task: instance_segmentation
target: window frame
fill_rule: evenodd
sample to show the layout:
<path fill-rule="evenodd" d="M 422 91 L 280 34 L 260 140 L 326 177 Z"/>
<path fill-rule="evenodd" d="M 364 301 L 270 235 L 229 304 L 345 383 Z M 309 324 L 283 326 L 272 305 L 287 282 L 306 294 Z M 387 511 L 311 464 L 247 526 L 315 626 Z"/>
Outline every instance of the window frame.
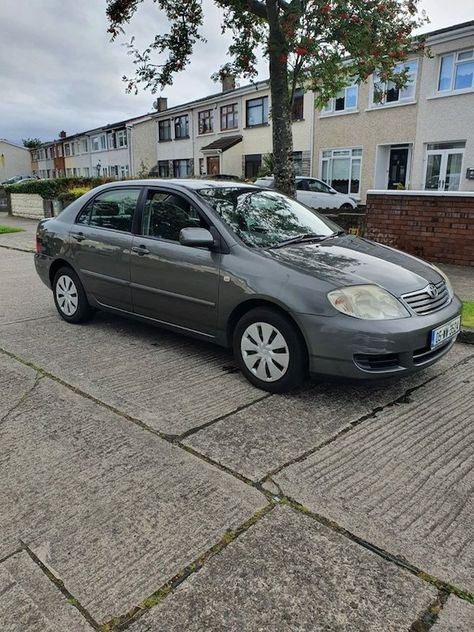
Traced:
<path fill-rule="evenodd" d="M 473 75 L 472 85 L 467 88 L 455 88 L 455 83 L 458 65 L 466 61 L 470 61 L 474 64 L 474 47 L 472 48 L 466 48 L 439 55 L 438 70 L 437 76 L 436 93 L 437 95 L 442 96 L 456 94 L 468 93 L 474 91 L 474 77 Z M 450 80 L 450 84 L 449 88 L 441 90 L 440 88 L 441 72 L 443 60 L 449 57 L 453 57 L 453 61 Z M 468 52 L 472 52 L 472 56 L 470 60 L 463 60 L 459 61 L 459 55 Z"/>
<path fill-rule="evenodd" d="M 168 119 L 162 119 L 158 121 L 158 142 L 168 142 L 172 140 L 171 125 L 171 118 L 166 118 Z M 162 139 L 161 133 L 162 129 L 167 129 L 169 133 L 169 136 L 165 138 L 164 136 Z M 166 126 L 164 125 L 167 124 Z"/>
<path fill-rule="evenodd" d="M 182 159 L 174 159 L 172 160 L 173 166 L 173 178 L 187 178 L 191 176 L 190 169 L 190 159 L 184 158 L 180 158 Z M 185 162 L 187 163 L 186 170 L 187 172 L 185 176 L 181 176 L 181 175 L 177 176 L 176 173 L 176 163 L 183 163 L 181 162 Z"/>
<path fill-rule="evenodd" d="M 360 198 L 362 179 L 363 151 L 363 146 L 354 146 L 352 147 L 345 147 L 325 148 L 320 151 L 320 160 L 319 177 L 317 178 L 342 195 L 354 196 Z M 332 172 L 334 159 L 345 158 L 350 158 L 349 175 L 348 180 L 349 184 L 347 193 L 340 192 L 332 185 Z M 358 192 L 351 191 L 352 171 L 353 160 L 359 160 L 359 181 Z M 328 163 L 327 171 L 330 177 L 327 181 L 323 177 L 323 169 L 324 162 Z M 334 152 L 344 152 L 342 151 L 351 152 L 346 156 L 334 156 Z M 330 150 L 331 156 L 324 156 L 324 152 L 329 152 Z M 360 151 L 360 154 L 353 155 L 353 151 Z"/>
<path fill-rule="evenodd" d="M 375 79 L 376 75 L 372 73 L 370 88 L 370 101 L 369 110 L 376 110 L 382 108 L 397 107 L 408 104 L 416 104 L 416 95 L 419 67 L 419 58 L 415 57 L 399 63 L 394 67 L 396 68 L 401 67 L 402 69 L 412 62 L 416 63 L 416 69 L 414 73 L 412 73 L 413 77 L 411 84 L 407 83 L 404 88 L 398 89 L 399 97 L 396 101 L 387 102 L 387 88 L 389 83 L 389 79 L 383 82 L 376 82 Z M 374 101 L 375 83 L 381 83 L 384 87 L 383 91 L 384 97 L 381 102 Z M 413 85 L 413 95 L 409 97 L 400 98 L 400 95 L 409 85 Z"/>
<path fill-rule="evenodd" d="M 189 131 L 189 114 L 182 114 L 184 115 L 179 115 L 175 117 L 173 122 L 174 126 L 174 140 L 181 140 L 190 138 Z M 184 135 L 181 134 L 182 124 L 183 119 L 184 121 Z M 177 132 L 178 128 L 180 131 L 178 136 Z"/>
<path fill-rule="evenodd" d="M 344 92 L 344 107 L 342 110 L 336 109 L 336 102 L 338 98 L 342 98 L 337 96 L 331 97 L 324 107 L 320 111 L 320 116 L 323 117 L 347 114 L 354 113 L 358 111 L 359 99 L 359 84 L 355 81 L 347 86 L 337 93 Z M 354 107 L 346 107 L 347 99 L 347 91 L 353 88 L 357 89 L 356 90 L 356 102 Z M 328 103 L 330 107 L 328 109 Z"/>
<path fill-rule="evenodd" d="M 198 114 L 198 135 L 202 135 L 209 134 L 214 132 L 214 111 L 213 107 L 208 109 L 199 111 Z M 204 131 L 203 130 L 202 122 L 206 121 L 206 120 L 210 121 L 210 125 L 208 130 Z"/>
<path fill-rule="evenodd" d="M 256 97 L 251 99 L 247 99 L 245 104 L 246 120 L 246 128 L 251 129 L 252 128 L 266 126 L 268 125 L 269 111 L 269 100 L 268 95 L 264 95 L 266 96 Z M 251 124 L 249 124 L 249 110 L 253 108 L 256 109 L 261 107 L 262 122 Z M 248 105 L 260 101 L 261 101 L 261 105 Z"/>
<path fill-rule="evenodd" d="M 234 130 L 239 128 L 239 113 L 238 102 L 232 103 L 220 106 L 220 130 L 223 131 Z M 229 116 L 231 116 L 234 123 L 233 127 L 228 125 Z M 225 117 L 226 125 L 224 128 L 223 124 L 223 117 Z M 229 108 L 233 108 L 231 111 L 227 111 Z M 224 114 L 224 109 L 226 112 Z"/>
<path fill-rule="evenodd" d="M 291 108 L 291 121 L 294 122 L 300 121 L 304 121 L 304 96 L 305 94 L 303 88 L 296 88 L 293 98 L 293 102 Z M 299 107 L 299 102 L 301 104 Z"/>

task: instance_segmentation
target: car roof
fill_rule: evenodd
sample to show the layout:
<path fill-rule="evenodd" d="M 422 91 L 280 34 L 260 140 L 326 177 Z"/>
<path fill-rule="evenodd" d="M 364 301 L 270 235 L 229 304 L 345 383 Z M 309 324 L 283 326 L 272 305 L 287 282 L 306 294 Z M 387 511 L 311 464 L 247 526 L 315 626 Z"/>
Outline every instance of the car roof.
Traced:
<path fill-rule="evenodd" d="M 147 179 L 119 181 L 108 183 L 104 186 L 116 187 L 117 185 L 124 186 L 144 186 L 175 185 L 184 188 L 195 190 L 214 188 L 247 188 L 252 189 L 257 188 L 254 185 L 242 182 L 238 182 L 234 180 L 207 180 L 188 178 L 179 179 L 169 178 L 164 179 L 152 178 Z"/>

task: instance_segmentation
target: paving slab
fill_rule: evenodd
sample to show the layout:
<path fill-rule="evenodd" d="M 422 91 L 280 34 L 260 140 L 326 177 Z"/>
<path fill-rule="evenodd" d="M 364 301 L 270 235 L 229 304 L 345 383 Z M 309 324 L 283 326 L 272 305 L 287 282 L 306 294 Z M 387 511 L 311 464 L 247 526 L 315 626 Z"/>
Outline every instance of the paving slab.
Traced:
<path fill-rule="evenodd" d="M 474 357 L 474 350 L 471 346 L 459 344 L 437 364 L 421 372 L 399 380 L 380 383 L 321 383 L 294 394 L 271 397 L 226 418 L 190 436 L 185 443 L 209 457 L 254 480 L 259 480 L 268 473 L 321 444 L 352 422 L 380 407 L 399 398 L 409 389 L 422 384 L 445 371 L 451 366 L 468 357 Z"/>
<path fill-rule="evenodd" d="M 381 632 L 397 632 L 408 629 L 436 596 L 436 591 L 429 585 L 307 517 L 279 506 L 187 580 L 163 602 L 151 610 L 129 628 L 130 632 L 224 632 L 330 632 Z"/>
<path fill-rule="evenodd" d="M 78 611 L 30 558 L 25 551 L 10 558 L 0 565 L 0 629 L 4 632 L 92 632 L 92 628 Z"/>
<path fill-rule="evenodd" d="M 36 371 L 17 362 L 12 362 L 12 360 L 0 352 L 0 422 L 18 405 L 34 385 L 37 377 Z"/>
<path fill-rule="evenodd" d="M 387 409 L 364 422 L 308 458 L 285 469 L 276 478 L 283 491 L 309 508 L 335 521 L 353 533 L 408 561 L 427 572 L 464 590 L 474 592 L 474 418 L 472 410 L 474 390 L 474 360 L 470 360 L 458 369 L 453 369 L 411 394 L 410 401 Z"/>
<path fill-rule="evenodd" d="M 232 372 L 232 356 L 228 351 L 211 344 L 198 341 L 133 321 L 99 313 L 92 321 L 84 325 L 70 325 L 58 317 L 35 321 L 34 326 L 19 322 L 0 328 L 0 347 L 60 377 L 70 384 L 163 432 L 175 435 L 234 411 L 263 397 L 264 393 L 248 383 L 241 374 Z"/>
<path fill-rule="evenodd" d="M 443 269 L 448 276 L 451 282 L 455 292 L 463 301 L 474 301 L 474 268 L 471 266 L 461 266 L 445 264 L 439 264 L 439 267 Z"/>
<path fill-rule="evenodd" d="M 0 425 L 0 534 L 0 559 L 17 549 L 19 539 L 27 544 L 96 620 L 103 621 L 123 613 L 149 595 L 219 540 L 228 528 L 236 528 L 267 503 L 265 498 L 256 490 L 134 424 L 46 378 L 42 378 L 34 390 Z"/>
<path fill-rule="evenodd" d="M 35 248 L 35 238 L 38 221 L 10 216 L 2 212 L 0 214 L 0 225 L 2 225 L 16 228 L 20 228 L 22 232 L 0 234 L 0 247 L 4 246 L 8 248 L 16 248 L 28 251 L 33 252 Z"/>
<path fill-rule="evenodd" d="M 4 249 L 0 248 L 0 326 L 6 323 L 31 320 L 56 315 L 51 293 L 41 281 L 35 272 L 33 254 Z"/>
<path fill-rule="evenodd" d="M 442 611 L 437 622 L 432 628 L 432 632 L 472 632 L 474 629 L 474 606 L 454 596 L 451 596 Z"/>

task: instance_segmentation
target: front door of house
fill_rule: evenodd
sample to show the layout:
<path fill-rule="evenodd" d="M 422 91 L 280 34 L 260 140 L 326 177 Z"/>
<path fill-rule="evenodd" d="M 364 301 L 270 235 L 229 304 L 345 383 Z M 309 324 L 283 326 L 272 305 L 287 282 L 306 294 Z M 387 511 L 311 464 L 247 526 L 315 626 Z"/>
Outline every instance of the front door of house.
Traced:
<path fill-rule="evenodd" d="M 388 189 L 395 189 L 401 187 L 406 188 L 407 180 L 408 156 L 408 147 L 392 147 L 390 151 L 388 185 Z"/>
<path fill-rule="evenodd" d="M 207 175 L 218 175 L 220 172 L 219 159 L 218 155 L 217 157 L 216 157 L 211 156 L 207 157 Z"/>
<path fill-rule="evenodd" d="M 430 190 L 453 191 L 459 190 L 462 170 L 462 165 L 464 148 L 457 148 L 435 149 L 428 149 L 427 152 L 425 182 L 425 189 Z"/>

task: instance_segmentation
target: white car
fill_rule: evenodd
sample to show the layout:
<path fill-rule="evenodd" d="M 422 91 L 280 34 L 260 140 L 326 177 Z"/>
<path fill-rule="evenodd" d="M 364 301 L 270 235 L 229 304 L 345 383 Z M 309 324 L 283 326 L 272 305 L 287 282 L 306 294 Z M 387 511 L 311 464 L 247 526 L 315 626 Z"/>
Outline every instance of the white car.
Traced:
<path fill-rule="evenodd" d="M 345 194 L 340 193 L 321 180 L 313 177 L 296 176 L 296 187 L 297 191 L 296 196 L 299 201 L 312 208 L 319 209 L 331 208 L 342 209 L 351 209 L 356 208 L 358 204 L 357 200 Z M 270 176 L 260 178 L 255 181 L 255 185 L 265 188 L 274 188 L 274 176 Z"/>

